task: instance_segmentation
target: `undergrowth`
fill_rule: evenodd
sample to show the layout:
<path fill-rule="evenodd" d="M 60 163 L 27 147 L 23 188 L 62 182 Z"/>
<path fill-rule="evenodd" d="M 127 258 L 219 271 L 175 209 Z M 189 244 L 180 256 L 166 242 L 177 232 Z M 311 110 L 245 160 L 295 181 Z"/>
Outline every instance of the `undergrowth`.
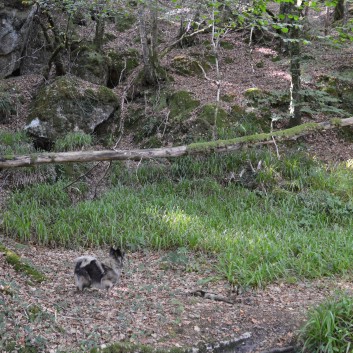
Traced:
<path fill-rule="evenodd" d="M 330 298 L 316 307 L 309 311 L 307 321 L 301 330 L 300 338 L 302 342 L 303 352 L 318 353 L 335 353 L 337 352 L 348 353 L 353 351 L 353 300 L 349 295 L 342 294 L 332 298 Z"/>
<path fill-rule="evenodd" d="M 351 231 L 353 224 L 353 171 L 343 166 L 329 169 L 301 154 L 292 154 L 280 160 L 271 154 L 254 150 L 246 155 L 234 154 L 193 159 L 186 157 L 171 163 L 141 163 L 138 169 L 128 169 L 121 163 L 116 163 L 112 169 L 111 178 L 112 188 L 98 199 L 72 203 L 63 180 L 53 184 L 39 184 L 14 193 L 9 200 L 4 217 L 3 226 L 5 233 L 22 241 L 34 241 L 43 245 L 74 247 L 79 246 L 99 246 L 103 244 L 119 244 L 132 250 L 148 247 L 156 249 L 172 249 L 183 248 L 215 254 L 219 259 L 217 271 L 232 284 L 262 286 L 280 279 L 295 281 L 299 278 L 313 278 L 351 271 L 353 260 Z"/>
<path fill-rule="evenodd" d="M 85 132 L 69 132 L 64 136 L 60 138 L 58 138 L 55 142 L 54 150 L 58 152 L 71 151 L 73 151 L 83 149 L 92 145 L 93 141 L 93 139 L 92 135 L 84 133 Z"/>

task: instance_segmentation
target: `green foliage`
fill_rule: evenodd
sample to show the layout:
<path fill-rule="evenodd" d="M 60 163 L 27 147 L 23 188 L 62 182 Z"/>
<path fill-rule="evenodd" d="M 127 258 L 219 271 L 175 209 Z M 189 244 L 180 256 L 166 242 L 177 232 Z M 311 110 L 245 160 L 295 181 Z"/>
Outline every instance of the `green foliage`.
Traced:
<path fill-rule="evenodd" d="M 353 300 L 349 295 L 341 294 L 327 300 L 309 312 L 306 324 L 302 327 L 300 337 L 303 344 L 303 352 L 314 353 L 346 353 L 351 352 L 353 348 L 352 344 L 353 338 Z"/>
<path fill-rule="evenodd" d="M 6 122 L 8 118 L 12 115 L 16 113 L 16 111 L 14 107 L 14 103 L 13 98 L 12 98 L 10 93 L 2 91 L 0 86 L 0 122 Z"/>
<path fill-rule="evenodd" d="M 72 204 L 63 183 L 34 186 L 13 194 L 4 215 L 3 229 L 6 233 L 25 241 L 70 247 L 120 243 L 132 250 L 147 247 L 158 249 L 175 249 L 182 259 L 181 249 L 217 253 L 219 260 L 217 272 L 233 284 L 263 286 L 274 280 L 301 278 L 312 278 L 344 272 L 351 269 L 353 240 L 350 235 L 353 224 L 352 204 L 353 198 L 353 171 L 342 166 L 328 169 L 302 155 L 294 154 L 280 160 L 270 154 L 255 150 L 247 154 L 214 155 L 207 158 L 181 158 L 169 164 L 141 162 L 137 170 L 126 169 L 118 162 L 112 171 L 114 188 L 99 199 L 83 201 Z M 240 178 L 240 171 L 248 169 L 249 163 L 256 167 L 254 172 L 247 172 Z M 256 169 L 259 159 L 263 162 L 260 170 Z M 226 178 L 233 173 L 233 180 Z M 252 182 L 248 190 L 240 185 L 248 186 Z M 266 177 L 259 171 L 266 171 Z M 170 258 L 170 264 L 176 259 Z"/>
<path fill-rule="evenodd" d="M 337 98 L 324 91 L 307 89 L 300 92 L 303 98 L 304 104 L 306 104 L 302 109 L 302 111 L 310 114 L 323 113 L 329 113 L 337 115 L 344 117 L 349 113 L 339 107 L 341 101 Z"/>
<path fill-rule="evenodd" d="M 170 108 L 170 114 L 171 118 L 176 119 L 185 119 L 185 115 L 189 114 L 191 111 L 200 105 L 199 101 L 193 99 L 193 97 L 191 93 L 186 91 L 177 91 L 179 92 L 175 92 L 168 97 L 168 105 Z"/>
<path fill-rule="evenodd" d="M 28 153 L 32 153 L 34 149 L 30 144 L 31 141 L 24 131 L 14 132 L 0 131 L 0 154 L 4 154 L 3 155 L 11 153 L 15 154 Z"/>
<path fill-rule="evenodd" d="M 92 145 L 93 139 L 92 135 L 84 133 L 85 132 L 70 132 L 63 137 L 56 140 L 54 150 L 59 152 L 70 151 L 81 150 L 86 148 Z"/>

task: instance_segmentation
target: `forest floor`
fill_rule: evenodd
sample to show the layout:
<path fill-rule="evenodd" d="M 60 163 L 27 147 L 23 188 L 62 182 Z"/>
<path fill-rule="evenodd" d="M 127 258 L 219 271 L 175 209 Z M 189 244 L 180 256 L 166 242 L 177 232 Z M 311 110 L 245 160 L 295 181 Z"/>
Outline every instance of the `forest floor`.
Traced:
<path fill-rule="evenodd" d="M 214 260 L 203 255 L 189 255 L 180 263 L 169 253 L 152 251 L 128 253 L 125 260 L 125 266 L 120 283 L 108 293 L 94 289 L 85 290 L 82 294 L 76 291 L 73 276 L 74 259 L 83 254 L 92 254 L 102 259 L 106 255 L 103 250 L 77 251 L 62 249 L 50 249 L 32 245 L 22 245 L 6 238 L 0 238 L 1 242 L 21 255 L 22 260 L 34 265 L 46 275 L 47 280 L 40 284 L 36 284 L 23 274 L 14 270 L 0 255 L 0 296 L 6 312 L 6 338 L 21 344 L 30 343 L 46 352 L 75 352 L 81 347 L 84 351 L 95 344 L 102 347 L 121 341 L 151 345 L 159 348 L 192 347 L 201 342 L 217 342 L 241 336 L 248 333 L 249 337 L 233 352 L 261 352 L 271 348 L 290 346 L 297 335 L 297 330 L 303 322 L 307 310 L 340 290 L 353 294 L 353 282 L 341 278 L 323 279 L 292 284 L 276 283 L 261 290 L 248 289 L 239 294 L 233 293 L 225 281 L 218 279 L 211 266 Z M 191 293 L 201 289 L 213 293 L 231 302 L 213 300 L 191 295 Z M 7 282 L 7 288 L 1 285 Z"/>
<path fill-rule="evenodd" d="M 44 272 L 48 279 L 40 284 L 30 281 L 27 276 L 14 270 L 0 252 L 0 302 L 7 318 L 4 322 L 6 337 L 20 344 L 30 343 L 38 347 L 40 351 L 50 352 L 84 350 L 96 343 L 102 346 L 121 341 L 146 344 L 161 348 L 194 346 L 199 342 L 213 342 L 240 336 L 249 331 L 251 335 L 236 352 L 261 352 L 274 347 L 290 346 L 297 334 L 297 330 L 304 321 L 307 310 L 340 290 L 353 293 L 353 282 L 346 278 L 328 278 L 291 284 L 278 282 L 268 286 L 264 289 L 246 289 L 240 294 L 233 293 L 227 282 L 219 279 L 212 270 L 215 259 L 199 254 L 188 254 L 182 263 L 175 261 L 172 253 L 147 251 L 128 253 L 121 281 L 109 294 L 93 289 L 77 294 L 73 278 L 74 259 L 80 255 L 93 254 L 100 258 L 106 255 L 107 250 L 79 251 L 57 248 L 51 249 L 33 245 L 19 244 L 1 235 L 0 242 L 20 255 L 22 259 Z M 234 43 L 233 49 L 222 49 L 220 54 L 223 94 L 235 95 L 237 104 L 244 104 L 243 91 L 251 87 L 258 87 L 265 90 L 289 89 L 288 58 L 278 62 L 271 61 L 277 53 L 268 47 L 256 46 L 251 48 L 236 36 L 226 39 Z M 334 131 L 307 136 L 305 141 L 312 156 L 326 162 L 337 163 L 353 157 L 353 144 Z M 345 65 L 351 65 L 352 48 L 338 53 L 333 50 L 331 54 L 321 47 L 313 46 L 309 49 L 315 59 L 304 70 L 304 85 L 310 86 L 322 74 Z M 35 92 L 41 76 L 29 75 L 7 79 L 22 94 L 25 102 L 19 107 L 17 119 L 2 127 L 8 130 L 22 129 L 25 124 L 29 103 Z M 175 75 L 174 89 L 193 91 L 203 104 L 215 100 L 216 86 L 200 77 L 190 78 Z M 130 46 L 134 41 L 137 29 L 132 29 L 127 40 L 122 40 L 120 33 L 116 33 L 117 40 L 106 45 L 114 48 Z M 202 290 L 228 298 L 232 303 L 217 301 L 190 295 L 193 291 Z M 185 54 L 185 50 L 174 50 L 165 59 L 166 66 L 176 54 Z M 188 50 L 198 52 L 203 50 L 201 44 Z M 234 57 L 233 64 L 222 61 L 224 57 Z M 122 147 L 131 147 L 130 141 L 126 140 Z M 0 185 L 0 198 L 6 196 Z M 326 120 L 321 116 L 316 116 L 315 121 Z"/>

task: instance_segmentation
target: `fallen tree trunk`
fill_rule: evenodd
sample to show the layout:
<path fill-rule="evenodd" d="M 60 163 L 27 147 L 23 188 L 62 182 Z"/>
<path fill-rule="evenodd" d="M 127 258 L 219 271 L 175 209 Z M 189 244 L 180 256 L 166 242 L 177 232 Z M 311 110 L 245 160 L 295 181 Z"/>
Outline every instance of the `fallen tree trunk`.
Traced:
<path fill-rule="evenodd" d="M 208 154 L 213 152 L 218 153 L 238 150 L 245 146 L 251 146 L 269 143 L 276 141 L 296 139 L 301 136 L 317 131 L 353 125 L 353 117 L 346 119 L 333 119 L 329 122 L 319 123 L 308 123 L 288 129 L 269 133 L 264 133 L 252 135 L 226 140 L 220 140 L 208 142 L 194 143 L 190 145 L 166 148 L 119 150 L 85 151 L 54 153 L 38 153 L 29 155 L 15 156 L 0 156 L 0 168 L 8 168 L 25 167 L 42 164 L 57 163 L 82 162 L 119 160 L 138 160 L 160 158 L 173 158 L 187 155 Z"/>

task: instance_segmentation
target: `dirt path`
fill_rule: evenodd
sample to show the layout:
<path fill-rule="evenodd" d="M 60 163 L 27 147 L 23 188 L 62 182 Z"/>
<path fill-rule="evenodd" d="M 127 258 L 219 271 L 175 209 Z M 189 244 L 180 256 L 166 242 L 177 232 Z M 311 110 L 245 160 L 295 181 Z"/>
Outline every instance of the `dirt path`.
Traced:
<path fill-rule="evenodd" d="M 160 252 L 132 253 L 128 254 L 122 279 L 119 285 L 113 289 L 110 296 L 99 290 L 88 290 L 81 294 L 76 293 L 73 278 L 73 260 L 87 251 L 82 252 L 20 245 L 0 237 L 0 241 L 44 272 L 48 279 L 40 284 L 33 284 L 24 275 L 17 273 L 0 255 L 0 285 L 9 286 L 10 292 L 0 291 L 0 319 L 4 320 L 4 326 L 0 326 L 0 336 L 21 343 L 30 342 L 45 352 L 71 351 L 80 349 L 84 351 L 96 344 L 100 346 L 120 341 L 146 344 L 161 348 L 193 346 L 201 342 L 212 342 L 239 336 L 247 332 L 252 334 L 240 352 L 259 352 L 269 348 L 289 345 L 308 308 L 321 301 L 338 289 L 352 291 L 353 285 L 342 280 L 324 280 L 294 284 L 275 284 L 258 291 L 247 291 L 241 295 L 229 297 L 236 303 L 231 304 L 188 295 L 192 291 L 201 289 L 224 296 L 229 296 L 229 287 L 226 282 L 219 280 L 202 283 L 216 275 L 212 270 L 211 260 L 203 256 L 190 257 L 182 264 L 175 262 L 168 253 Z M 105 255 L 101 249 L 91 253 L 101 257 Z"/>

